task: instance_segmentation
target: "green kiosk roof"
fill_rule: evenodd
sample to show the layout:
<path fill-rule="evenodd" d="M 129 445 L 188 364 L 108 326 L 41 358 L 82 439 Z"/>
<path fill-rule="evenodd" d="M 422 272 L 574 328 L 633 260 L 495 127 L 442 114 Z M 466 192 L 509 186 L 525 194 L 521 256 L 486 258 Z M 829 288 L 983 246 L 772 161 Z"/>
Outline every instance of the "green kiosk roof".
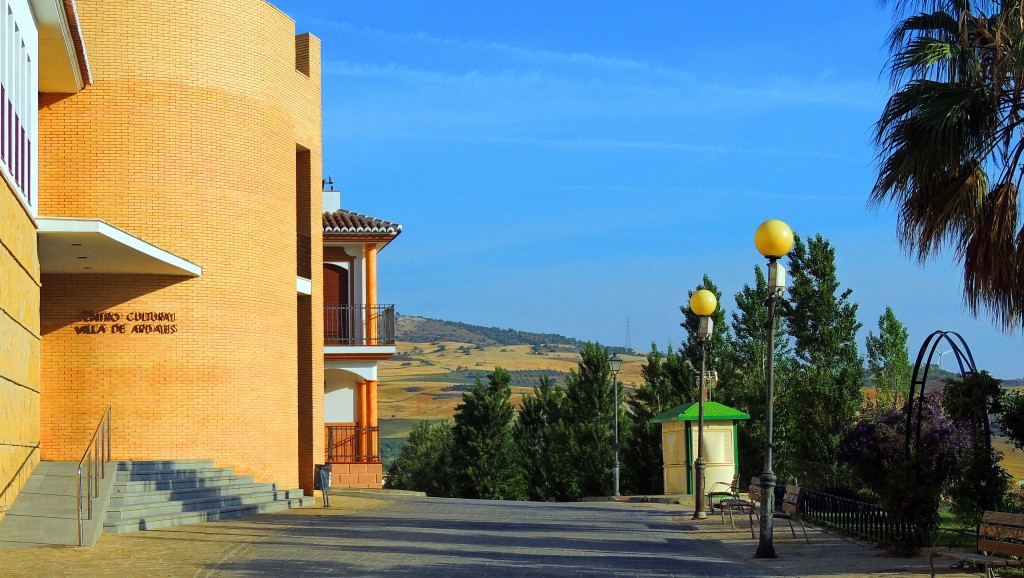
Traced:
<path fill-rule="evenodd" d="M 697 402 L 692 402 L 679 405 L 656 416 L 649 420 L 649 423 L 661 423 L 673 421 L 697 421 L 699 408 Z M 709 401 L 704 403 L 704 420 L 746 420 L 750 418 L 748 414 L 717 402 Z"/>

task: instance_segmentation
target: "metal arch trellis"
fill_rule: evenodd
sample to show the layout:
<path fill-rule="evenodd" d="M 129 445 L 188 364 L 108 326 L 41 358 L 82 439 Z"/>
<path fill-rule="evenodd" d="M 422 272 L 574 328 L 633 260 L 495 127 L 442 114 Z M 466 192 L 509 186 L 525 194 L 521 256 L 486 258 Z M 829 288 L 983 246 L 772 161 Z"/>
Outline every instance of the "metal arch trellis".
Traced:
<path fill-rule="evenodd" d="M 915 448 L 919 446 L 921 435 L 921 418 L 924 400 L 925 386 L 930 368 L 938 346 L 943 340 L 950 346 L 958 365 L 960 374 L 965 377 L 977 374 L 977 367 L 970 349 L 962 336 L 958 332 L 937 330 L 927 337 L 918 353 L 906 405 L 905 459 L 909 460 L 911 456 L 911 434 L 914 416 L 915 394 L 917 395 L 917 426 L 914 433 Z M 991 448 L 991 429 L 986 407 L 983 417 L 986 447 Z M 991 509 L 997 510 L 996 497 L 989 495 Z M 916 477 L 918 469 L 918 455 L 915 451 L 914 463 Z"/>

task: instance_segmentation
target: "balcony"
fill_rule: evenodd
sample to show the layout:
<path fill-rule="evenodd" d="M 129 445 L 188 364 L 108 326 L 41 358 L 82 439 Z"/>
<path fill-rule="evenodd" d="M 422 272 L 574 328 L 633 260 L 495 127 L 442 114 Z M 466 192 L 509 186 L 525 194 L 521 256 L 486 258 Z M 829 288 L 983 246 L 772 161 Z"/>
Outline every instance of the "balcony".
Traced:
<path fill-rule="evenodd" d="M 395 346 L 395 316 L 394 305 L 378 305 L 374 306 L 358 305 L 326 305 L 324 309 L 324 347 L 339 346 Z"/>
<path fill-rule="evenodd" d="M 379 427 L 363 427 L 351 425 L 325 425 L 327 448 L 326 463 L 336 464 L 341 463 L 362 463 L 379 461 Z"/>

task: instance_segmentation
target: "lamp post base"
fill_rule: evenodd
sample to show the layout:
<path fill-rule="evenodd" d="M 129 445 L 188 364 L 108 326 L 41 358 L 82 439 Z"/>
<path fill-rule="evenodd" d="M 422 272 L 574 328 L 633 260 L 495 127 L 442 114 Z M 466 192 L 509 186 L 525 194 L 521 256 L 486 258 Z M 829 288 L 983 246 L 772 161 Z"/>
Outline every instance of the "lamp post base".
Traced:
<path fill-rule="evenodd" d="M 695 509 L 692 520 L 701 520 L 706 519 L 706 515 L 704 497 L 704 480 L 706 464 L 702 457 L 698 457 L 694 463 L 695 487 Z"/>
<path fill-rule="evenodd" d="M 776 478 L 772 471 L 761 473 L 760 484 L 762 488 L 762 498 L 760 520 L 760 529 L 759 542 L 754 558 L 777 558 L 773 542 L 773 521 Z"/>

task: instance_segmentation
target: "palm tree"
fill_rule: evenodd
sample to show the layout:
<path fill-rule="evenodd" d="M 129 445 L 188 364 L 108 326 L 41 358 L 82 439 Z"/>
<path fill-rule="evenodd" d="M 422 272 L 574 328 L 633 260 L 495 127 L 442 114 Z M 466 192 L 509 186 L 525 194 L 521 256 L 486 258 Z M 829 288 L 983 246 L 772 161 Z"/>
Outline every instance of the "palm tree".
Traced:
<path fill-rule="evenodd" d="M 946 248 L 951 248 L 964 268 L 964 301 L 974 315 L 984 308 L 1007 331 L 1024 326 L 1024 233 L 1018 217 L 1024 143 L 1020 133 L 1024 119 L 1024 33 L 1021 0 L 893 0 L 897 22 L 890 36 L 890 72 L 894 90 L 876 127 L 875 141 L 879 154 L 879 175 L 868 202 L 873 208 L 889 202 L 899 209 L 898 235 L 902 246 L 922 263 Z"/>

